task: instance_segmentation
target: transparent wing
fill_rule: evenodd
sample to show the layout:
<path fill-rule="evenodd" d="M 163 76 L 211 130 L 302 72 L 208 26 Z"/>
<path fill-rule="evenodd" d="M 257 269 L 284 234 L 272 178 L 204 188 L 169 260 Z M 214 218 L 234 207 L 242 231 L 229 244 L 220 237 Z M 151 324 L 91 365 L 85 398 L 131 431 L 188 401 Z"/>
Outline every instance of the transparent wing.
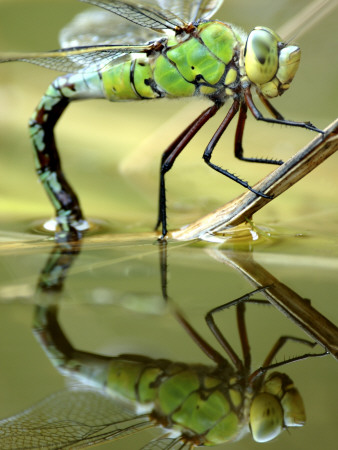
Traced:
<path fill-rule="evenodd" d="M 109 19 L 106 12 L 100 12 L 87 11 L 79 15 L 66 27 L 61 32 L 60 39 L 62 47 L 67 47 L 56 51 L 36 53 L 0 55 L 0 62 L 21 61 L 33 63 L 50 69 L 68 73 L 94 72 L 103 68 L 112 63 L 117 59 L 132 53 L 144 53 L 152 50 L 151 44 L 147 45 L 135 45 L 142 42 L 148 42 L 155 37 L 149 30 L 158 31 L 173 30 L 177 31 L 187 24 L 171 12 L 163 8 L 165 0 L 157 0 L 155 4 L 142 4 L 112 0 L 80 0 L 86 3 L 98 6 L 125 18 L 131 22 L 128 26 L 122 23 L 118 25 L 113 16 Z M 173 0 L 173 10 L 185 15 L 194 21 L 197 16 L 204 18 L 210 17 L 218 9 L 222 2 L 221 0 Z M 119 38 L 119 45 L 112 45 L 111 42 L 116 42 L 115 38 Z"/>
<path fill-rule="evenodd" d="M 158 0 L 159 5 L 163 8 L 168 7 L 168 3 L 170 3 L 170 10 L 179 17 L 181 17 L 186 20 L 190 22 L 194 22 L 198 19 L 208 19 L 212 17 L 216 12 L 222 4 L 224 0 L 172 0 L 169 2 L 166 0 Z"/>
<path fill-rule="evenodd" d="M 121 20 L 119 16 L 106 10 L 100 10 L 96 8 L 91 8 L 79 14 L 64 28 L 60 31 L 59 40 L 62 48 L 67 48 L 87 45 L 118 44 L 127 44 L 132 45 L 145 43 L 155 39 L 159 36 L 148 28 L 141 27 L 130 21 L 126 22 Z M 172 0 L 170 3 L 171 14 L 193 22 L 197 18 L 207 19 L 213 15 L 224 1 L 222 0 Z M 168 5 L 168 0 L 153 0 L 152 8 L 156 5 L 165 12 Z"/>
<path fill-rule="evenodd" d="M 80 0 L 80 1 L 100 7 L 120 16 L 138 25 L 160 32 L 167 30 L 172 30 L 177 31 L 186 25 L 185 22 L 170 11 L 166 9 L 162 9 L 155 5 L 150 3 L 135 3 L 131 1 L 126 2 L 117 0 Z"/>
<path fill-rule="evenodd" d="M 224 0 L 201 0 L 196 14 L 197 14 L 196 18 L 207 19 L 211 18 L 218 10 L 221 6 L 222 5 Z"/>
<path fill-rule="evenodd" d="M 9 54 L 0 55 L 0 62 L 21 61 L 36 64 L 50 69 L 68 73 L 74 73 L 93 72 L 101 69 L 112 63 L 117 59 L 125 55 L 132 53 L 144 53 L 152 50 L 152 46 L 139 46 L 103 45 L 101 46 L 93 46 L 64 49 L 48 52 L 35 53 Z"/>
<path fill-rule="evenodd" d="M 158 38 L 158 34 L 152 30 L 137 25 L 132 22 L 123 20 L 118 16 L 108 11 L 102 10 L 95 8 L 91 8 L 79 14 L 64 28 L 60 31 L 59 39 L 61 47 L 65 48 L 94 45 L 103 45 L 122 44 L 129 45 L 142 44 Z"/>
<path fill-rule="evenodd" d="M 15 416 L 0 421 L 0 449 L 29 449 L 33 448 L 54 449 L 76 448 L 101 443 L 108 440 L 113 440 L 153 426 L 146 415 L 137 415 L 128 407 L 119 403 L 97 390 L 85 388 L 75 388 L 61 391 L 47 398 L 38 404 Z"/>

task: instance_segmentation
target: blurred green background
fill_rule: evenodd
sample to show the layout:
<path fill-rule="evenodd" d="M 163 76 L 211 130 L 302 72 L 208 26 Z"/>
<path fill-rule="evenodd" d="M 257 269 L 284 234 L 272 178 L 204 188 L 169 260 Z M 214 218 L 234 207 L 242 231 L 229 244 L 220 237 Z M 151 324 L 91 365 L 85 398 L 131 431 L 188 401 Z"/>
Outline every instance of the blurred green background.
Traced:
<path fill-rule="evenodd" d="M 103 238 L 88 238 L 67 282 L 61 318 L 76 347 L 112 355 L 122 353 L 145 353 L 150 356 L 195 362 L 207 361 L 162 306 L 157 248 L 154 234 L 137 234 L 151 231 L 156 220 L 160 153 L 207 105 L 203 100 L 164 100 L 151 102 L 111 103 L 95 100 L 72 104 L 58 124 L 56 134 L 65 172 L 78 193 L 87 217 L 101 219 L 105 225 Z M 36 298 L 33 290 L 53 244 L 52 239 L 33 231 L 35 221 L 51 218 L 53 211 L 34 173 L 32 153 L 27 130 L 28 118 L 56 73 L 20 62 L 0 66 L 0 234 L 1 244 L 0 267 L 0 355 L 3 369 L 0 373 L 0 417 L 8 417 L 63 386 L 63 379 L 51 366 L 33 338 L 30 327 Z M 255 258 L 268 270 L 302 296 L 311 298 L 312 305 L 337 324 L 338 310 L 336 305 L 338 257 L 337 154 L 255 216 L 255 222 L 269 233 L 253 247 Z M 322 129 L 336 117 L 337 87 L 336 9 L 297 41 L 303 51 L 301 65 L 289 91 L 273 103 L 286 118 L 311 121 Z M 206 338 L 211 339 L 202 318 L 209 309 L 249 291 L 251 286 L 237 273 L 218 262 L 199 246 L 169 246 L 169 293 Z M 243 189 L 215 173 L 202 162 L 203 150 L 226 112 L 226 106 L 198 135 L 179 158 L 167 179 L 169 228 L 181 227 L 242 193 Z M 337 364 L 332 357 L 293 364 L 284 370 L 294 379 L 304 399 L 307 410 L 308 422 L 305 428 L 286 433 L 268 446 L 272 449 L 336 448 L 337 386 Z M 86 6 L 75 0 L 0 0 L 0 51 L 40 51 L 58 48 L 58 31 Z M 218 19 L 241 25 L 247 32 L 258 24 L 277 29 L 309 3 L 308 1 L 228 0 L 217 14 Z M 315 136 L 307 131 L 259 123 L 249 118 L 243 143 L 248 155 L 287 159 Z M 248 312 L 252 350 L 255 354 L 253 366 L 257 368 L 279 334 L 305 335 L 274 309 L 253 307 Z M 234 123 L 216 147 L 214 160 L 253 184 L 269 172 L 272 168 L 238 162 L 233 157 Z M 121 449 L 138 448 L 150 438 L 144 433 L 130 440 L 105 444 L 102 448 Z M 237 338 L 234 318 L 230 313 L 219 319 L 225 333 L 236 344 Z M 248 438 L 232 445 L 238 449 L 264 448 Z M 302 348 L 283 351 L 279 359 L 301 353 Z"/>

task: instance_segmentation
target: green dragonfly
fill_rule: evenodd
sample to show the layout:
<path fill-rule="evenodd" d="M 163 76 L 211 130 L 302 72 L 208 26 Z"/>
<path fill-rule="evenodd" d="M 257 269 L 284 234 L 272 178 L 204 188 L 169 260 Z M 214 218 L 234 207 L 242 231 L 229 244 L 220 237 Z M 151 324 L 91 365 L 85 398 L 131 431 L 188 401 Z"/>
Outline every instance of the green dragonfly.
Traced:
<path fill-rule="evenodd" d="M 60 32 L 61 49 L 50 52 L 0 55 L 0 62 L 13 61 L 24 61 L 66 73 L 55 80 L 46 91 L 29 122 L 30 134 L 35 152 L 35 162 L 38 175 L 55 209 L 58 226 L 62 231 L 86 229 L 89 225 L 84 218 L 78 198 L 63 173 L 54 137 L 54 126 L 70 102 L 81 99 L 100 98 L 115 101 L 204 96 L 213 103 L 187 127 L 164 152 L 161 159 L 158 216 L 156 228 L 162 227 L 161 239 L 167 235 L 165 175 L 172 167 L 179 154 L 207 121 L 216 114 L 229 97 L 232 103 L 223 120 L 203 153 L 203 159 L 211 168 L 228 177 L 259 196 L 271 198 L 266 194 L 254 189 L 245 181 L 211 161 L 213 150 L 232 119 L 239 114 L 235 138 L 235 156 L 243 161 L 281 165 L 281 160 L 244 157 L 242 141 L 248 108 L 257 120 L 304 128 L 322 132 L 309 122 L 297 122 L 285 119 L 271 104 L 268 99 L 281 95 L 288 89 L 300 63 L 300 50 L 298 46 L 287 44 L 271 29 L 259 26 L 255 28 L 247 35 L 236 26 L 211 19 L 222 4 L 224 0 L 155 0 L 151 3 L 113 0 L 79 0 L 97 6 L 103 10 L 88 10 L 79 15 Z M 256 92 L 272 117 L 265 118 L 253 102 L 252 91 Z"/>
<path fill-rule="evenodd" d="M 74 347 L 63 330 L 58 318 L 58 300 L 68 271 L 80 251 L 80 242 L 62 242 L 57 244 L 41 274 L 37 292 L 34 325 L 34 332 L 39 343 L 56 369 L 63 375 L 77 385 L 56 393 L 30 408 L 12 417 L 0 421 L 0 449 L 44 449 L 79 448 L 114 440 L 151 427 L 158 427 L 163 433 L 146 445 L 143 449 L 191 449 L 197 446 L 211 446 L 240 439 L 250 431 L 254 441 L 263 442 L 272 440 L 286 428 L 303 426 L 305 422 L 305 413 L 302 399 L 289 376 L 278 372 L 266 373 L 272 369 L 309 356 L 305 355 L 278 363 L 270 364 L 278 352 L 289 339 L 313 346 L 309 341 L 292 337 L 280 337 L 272 348 L 259 369 L 252 371 L 250 349 L 245 320 L 245 303 L 269 303 L 262 300 L 255 300 L 251 297 L 262 288 L 210 311 L 206 316 L 207 325 L 220 344 L 228 359 L 207 342 L 190 324 L 180 311 L 169 301 L 166 289 L 166 258 L 161 259 L 163 297 L 171 306 L 172 312 L 188 334 L 213 364 L 190 364 L 132 354 L 126 354 L 110 357 L 79 350 Z M 215 313 L 236 305 L 238 329 L 243 355 L 241 359 L 221 332 L 214 320 Z"/>

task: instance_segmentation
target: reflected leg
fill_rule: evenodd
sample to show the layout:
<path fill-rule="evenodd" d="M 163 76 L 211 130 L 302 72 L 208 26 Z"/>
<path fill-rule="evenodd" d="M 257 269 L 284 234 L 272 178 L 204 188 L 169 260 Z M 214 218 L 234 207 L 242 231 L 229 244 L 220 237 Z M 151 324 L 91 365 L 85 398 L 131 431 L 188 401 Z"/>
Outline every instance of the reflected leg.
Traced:
<path fill-rule="evenodd" d="M 327 349 L 320 353 L 306 353 L 299 356 L 286 359 L 282 362 L 271 364 L 272 359 L 274 358 L 280 349 L 284 346 L 287 341 L 291 341 L 314 347 L 317 343 L 305 339 L 299 338 L 292 336 L 281 336 L 277 341 L 271 350 L 260 368 L 256 370 L 250 375 L 249 380 L 249 384 L 253 384 L 257 379 L 265 375 L 267 371 L 292 363 L 313 357 L 320 357 L 329 355 L 330 352 Z"/>
<path fill-rule="evenodd" d="M 245 312 L 244 303 L 271 305 L 270 301 L 250 298 L 255 294 L 268 288 L 270 286 L 266 286 L 255 290 L 241 297 L 211 310 L 206 316 L 206 321 L 211 331 L 236 366 L 240 368 L 243 367 L 243 364 L 215 323 L 213 316 L 215 313 L 229 308 L 233 306 L 237 306 L 237 320 L 243 355 L 245 370 L 250 370 L 251 357 L 244 316 Z M 249 378 L 249 384 L 251 384 L 269 370 L 293 362 L 311 357 L 324 356 L 328 354 L 326 350 L 321 353 L 307 353 L 300 356 L 285 360 L 279 363 L 271 364 L 271 362 L 278 352 L 285 344 L 288 341 L 298 342 L 302 344 L 314 347 L 316 343 L 308 340 L 291 336 L 281 336 L 271 349 L 262 366 L 251 374 Z"/>
<path fill-rule="evenodd" d="M 205 354 L 208 357 L 218 365 L 222 367 L 226 367 L 229 365 L 227 360 L 223 356 L 207 343 L 185 318 L 181 312 L 173 302 L 169 303 L 169 305 L 171 308 L 171 313 L 176 319 L 195 343 Z M 167 242 L 164 240 L 158 242 L 159 248 L 161 280 L 161 286 L 163 298 L 167 304 L 170 299 L 168 294 L 167 285 L 167 274 L 168 268 L 167 259 L 168 255 L 167 250 Z"/>
<path fill-rule="evenodd" d="M 250 299 L 253 295 L 266 289 L 266 286 L 255 290 L 236 299 L 213 309 L 207 313 L 205 319 L 210 330 L 227 354 L 237 369 L 242 371 L 245 366 L 246 370 L 250 370 L 251 357 L 245 321 L 245 308 L 244 303 L 246 302 L 264 304 L 271 304 L 265 300 Z M 224 336 L 216 324 L 213 315 L 217 313 L 233 306 L 237 306 L 237 321 L 244 361 L 244 366 L 243 363 Z"/>

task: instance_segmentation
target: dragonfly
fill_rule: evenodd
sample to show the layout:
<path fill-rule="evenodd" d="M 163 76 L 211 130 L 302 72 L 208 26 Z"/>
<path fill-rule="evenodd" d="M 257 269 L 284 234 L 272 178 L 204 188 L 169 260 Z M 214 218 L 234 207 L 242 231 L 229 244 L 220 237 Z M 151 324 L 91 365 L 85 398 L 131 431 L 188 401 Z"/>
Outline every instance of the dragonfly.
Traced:
<path fill-rule="evenodd" d="M 113 101 L 149 100 L 163 98 L 204 97 L 212 103 L 161 154 L 158 215 L 155 229 L 161 228 L 160 240 L 167 235 L 167 217 L 165 176 L 172 167 L 177 157 L 196 134 L 219 110 L 230 98 L 232 102 L 225 116 L 203 153 L 203 159 L 209 167 L 246 188 L 258 196 L 270 198 L 267 194 L 255 189 L 242 179 L 211 160 L 216 145 L 231 121 L 238 114 L 234 148 L 235 157 L 242 161 L 281 165 L 284 161 L 265 158 L 245 157 L 242 142 L 248 109 L 258 121 L 304 128 L 317 132 L 323 133 L 309 122 L 298 122 L 285 119 L 268 100 L 283 94 L 289 87 L 300 63 L 300 47 L 287 43 L 271 29 L 260 26 L 253 29 L 248 35 L 235 25 L 212 19 L 224 0 L 155 0 L 151 3 L 117 0 L 79 0 L 102 9 L 90 9 L 81 13 L 60 32 L 61 49 L 49 52 L 8 54 L 0 54 L 0 62 L 19 61 L 27 62 L 66 73 L 52 82 L 43 96 L 29 122 L 30 136 L 33 144 L 37 174 L 55 210 L 58 227 L 61 231 L 84 230 L 89 226 L 83 214 L 78 197 L 64 175 L 55 141 L 54 130 L 57 121 L 71 102 L 84 99 L 98 98 Z M 254 91 L 272 117 L 265 117 L 255 105 L 252 95 Z"/>
<path fill-rule="evenodd" d="M 303 339 L 287 336 L 280 337 L 271 349 L 260 368 L 251 370 L 251 354 L 246 324 L 245 312 L 247 303 L 269 303 L 252 297 L 266 288 L 261 288 L 209 311 L 205 317 L 206 323 L 223 350 L 224 355 L 206 341 L 171 302 L 171 310 L 178 322 L 213 364 L 191 364 L 133 354 L 123 354 L 111 357 L 79 350 L 73 346 L 59 320 L 59 296 L 69 269 L 80 252 L 80 243 L 63 241 L 56 245 L 40 277 L 37 292 L 33 331 L 40 345 L 55 368 L 73 384 L 19 414 L 0 421 L 0 447 L 6 449 L 27 449 L 36 448 L 51 449 L 80 448 L 105 443 L 150 428 L 158 427 L 161 433 L 142 448 L 147 450 L 192 449 L 198 446 L 212 446 L 237 440 L 250 432 L 256 442 L 266 442 L 275 438 L 286 428 L 303 426 L 306 420 L 304 407 L 301 395 L 288 375 L 271 370 L 297 360 L 316 355 L 311 353 L 272 364 L 273 359 L 287 341 L 291 340 L 313 347 L 313 343 Z M 236 308 L 238 329 L 243 358 L 238 356 L 216 323 L 215 314 L 232 307 Z M 166 264 L 162 264 L 163 300 L 169 301 L 166 286 Z M 166 261 L 165 254 L 161 253 L 161 263 Z"/>

